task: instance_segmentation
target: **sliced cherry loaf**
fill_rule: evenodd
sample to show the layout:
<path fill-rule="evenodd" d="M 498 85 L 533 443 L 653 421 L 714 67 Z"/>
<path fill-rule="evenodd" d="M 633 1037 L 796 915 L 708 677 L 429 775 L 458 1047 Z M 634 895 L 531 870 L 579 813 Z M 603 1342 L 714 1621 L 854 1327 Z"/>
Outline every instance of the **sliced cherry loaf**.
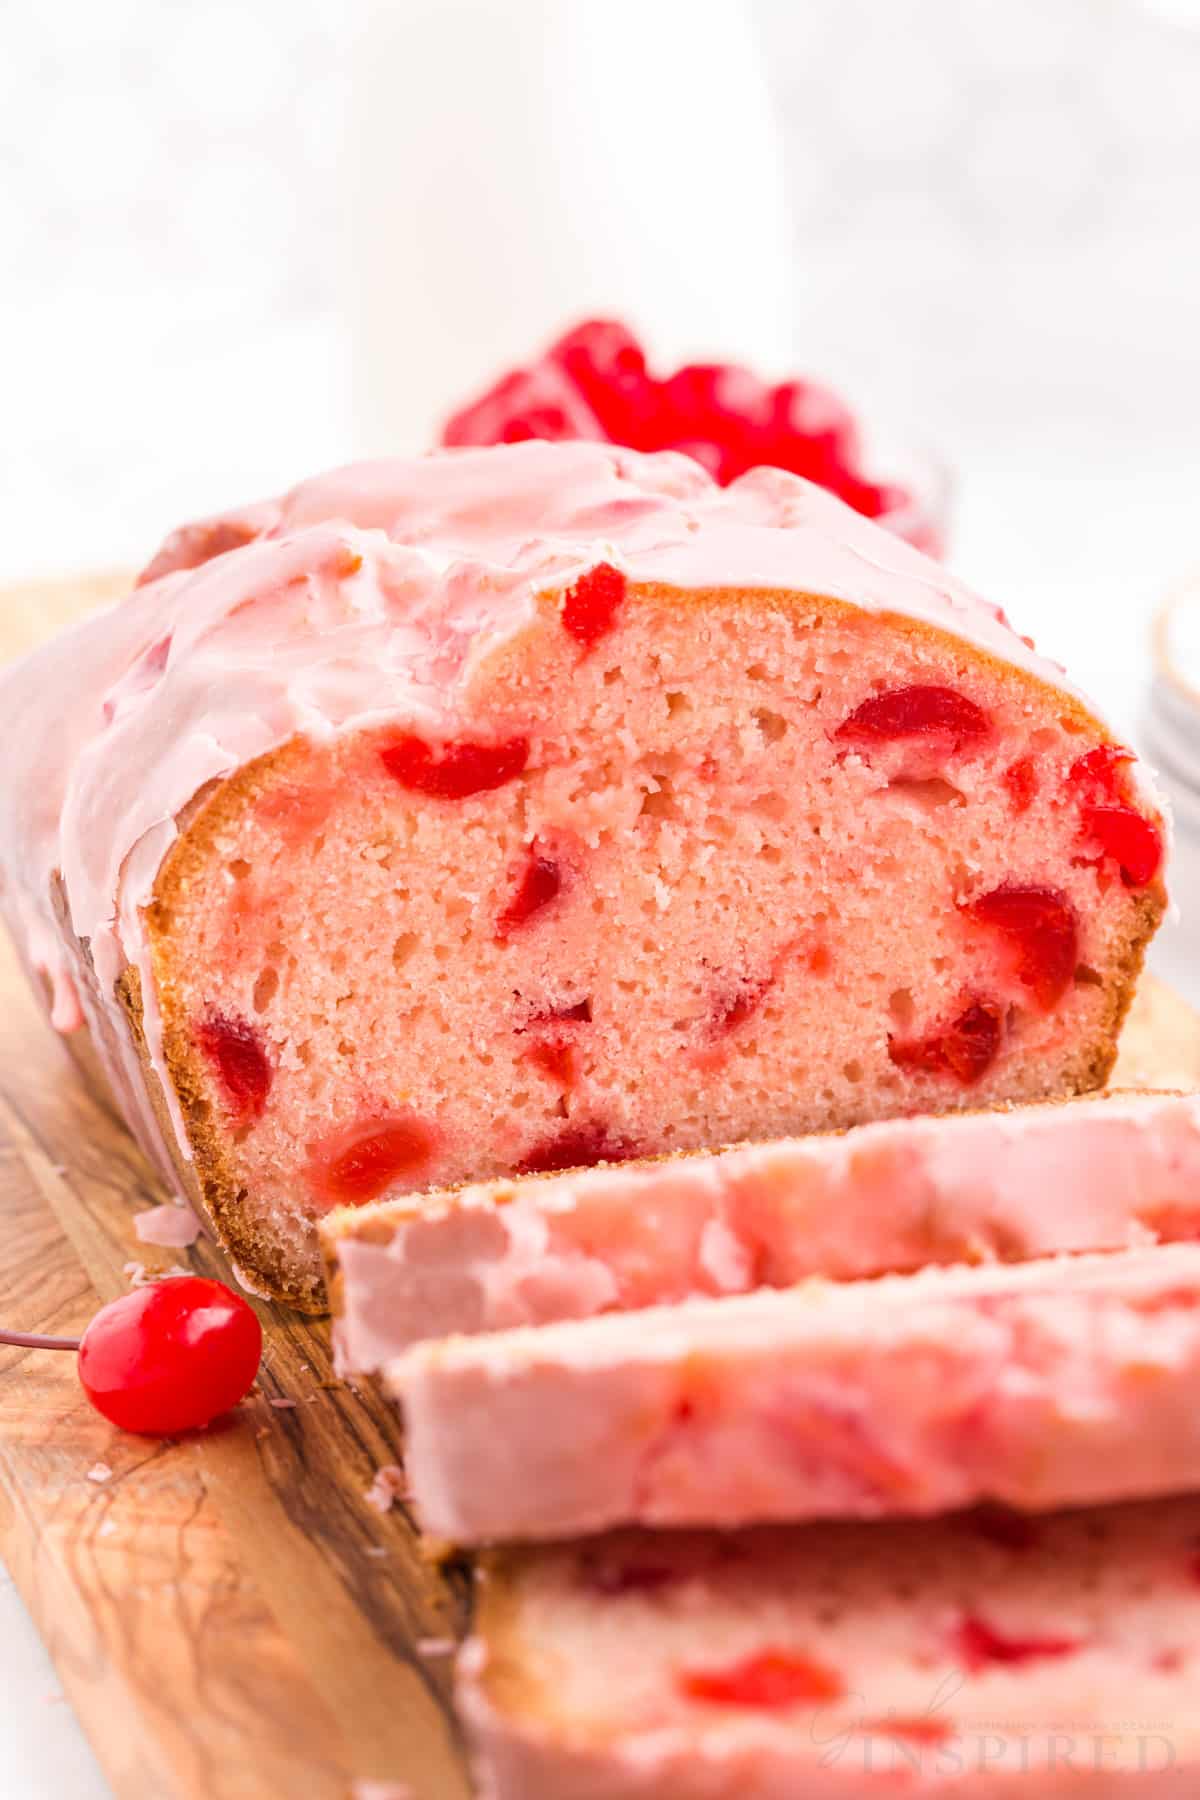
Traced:
<path fill-rule="evenodd" d="M 1007 1268 L 941 1269 L 841 1284 L 813 1280 L 799 1287 L 418 1345 L 389 1367 L 388 1379 L 406 1415 L 406 1471 L 422 1526 L 435 1537 L 465 1544 L 570 1536 L 623 1524 L 682 1526 L 932 1514 L 990 1499 L 1028 1510 L 1151 1496 L 1200 1486 L 1200 1244 L 1041 1260 Z"/>
<path fill-rule="evenodd" d="M 813 1274 L 843 1280 L 948 1263 L 1015 1262 L 1040 1256 L 1200 1238 L 1200 1095 L 1144 1092 L 985 1112 L 891 1120 L 832 1134 L 480 1184 L 338 1211 L 322 1224 L 337 1360 L 342 1371 L 374 1371 L 422 1339 L 495 1330 L 796 1283 Z"/>
<path fill-rule="evenodd" d="M 336 1204 L 473 1180 L 851 1124 L 872 1117 L 1073 1094 L 1103 1082 L 1144 949 L 1163 908 L 1161 815 L 1134 764 L 1064 677 L 940 567 L 796 477 L 762 469 L 721 490 L 689 459 L 586 444 L 529 444 L 344 469 L 269 503 L 177 533 L 133 596 L 19 664 L 0 688 L 10 759 L 0 803 L 5 900 L 31 968 L 51 981 L 60 1024 L 86 1013 L 121 1100 L 150 1150 L 202 1201 L 251 1285 L 312 1308 L 324 1300 L 314 1221 Z"/>
<path fill-rule="evenodd" d="M 460 1655 L 457 1699 L 475 1750 L 481 1800 L 861 1800 L 876 1793 L 960 1800 L 1193 1800 L 1200 1787 L 1200 1499 L 1188 1498 L 1036 1519 L 987 1510 L 935 1522 L 766 1529 L 734 1535 L 636 1533 L 491 1557 L 482 1568 L 476 1634 Z"/>

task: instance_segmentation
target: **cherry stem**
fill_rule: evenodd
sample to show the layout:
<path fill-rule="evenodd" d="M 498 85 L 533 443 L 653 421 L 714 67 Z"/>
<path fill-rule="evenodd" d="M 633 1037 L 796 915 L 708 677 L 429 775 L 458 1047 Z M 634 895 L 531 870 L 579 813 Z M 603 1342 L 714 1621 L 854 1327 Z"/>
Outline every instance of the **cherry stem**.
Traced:
<path fill-rule="evenodd" d="M 81 1340 L 76 1338 L 51 1337 L 42 1335 L 21 1333 L 0 1329 L 0 1344 L 23 1348 L 50 1350 L 63 1350 L 78 1351 Z"/>

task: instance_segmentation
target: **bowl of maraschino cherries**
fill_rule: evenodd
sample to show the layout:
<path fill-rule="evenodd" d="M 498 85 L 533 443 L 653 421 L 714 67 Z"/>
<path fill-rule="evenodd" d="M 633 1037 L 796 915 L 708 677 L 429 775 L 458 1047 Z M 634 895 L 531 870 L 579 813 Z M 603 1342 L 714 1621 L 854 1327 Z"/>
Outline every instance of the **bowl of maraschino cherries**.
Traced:
<path fill-rule="evenodd" d="M 99 1308 L 80 1339 L 46 1337 L 2 1330 L 0 1342 L 27 1348 L 75 1351 L 80 1381 L 91 1404 L 114 1425 L 137 1435 L 170 1437 L 206 1427 L 247 1395 L 259 1370 L 263 1344 L 260 1322 L 246 1301 L 218 1281 L 198 1276 L 183 1275 L 147 1283 Z"/>
<path fill-rule="evenodd" d="M 823 383 L 801 378 L 770 384 L 740 364 L 690 363 L 664 374 L 651 370 L 643 347 L 627 327 L 613 320 L 590 320 L 570 329 L 534 361 L 504 374 L 484 392 L 455 411 L 442 428 L 441 443 L 446 447 L 509 444 L 532 439 L 591 439 L 648 451 L 674 450 L 693 457 L 722 486 L 760 465 L 785 469 L 830 490 L 855 510 L 936 557 L 944 551 L 946 483 L 933 463 L 910 454 L 903 457 L 903 472 L 886 472 L 888 463 L 867 450 L 868 433 L 843 400 Z"/>

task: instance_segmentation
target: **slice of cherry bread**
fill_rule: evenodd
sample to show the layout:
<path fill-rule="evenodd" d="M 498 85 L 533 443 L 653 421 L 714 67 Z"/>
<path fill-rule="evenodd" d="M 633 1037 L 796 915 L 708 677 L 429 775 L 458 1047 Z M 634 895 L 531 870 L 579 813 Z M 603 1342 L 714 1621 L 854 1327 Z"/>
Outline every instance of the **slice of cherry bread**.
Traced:
<path fill-rule="evenodd" d="M 322 1223 L 337 1361 L 343 1372 L 375 1370 L 425 1338 L 505 1329 L 769 1287 L 786 1288 L 813 1274 L 843 1280 L 948 1263 L 1014 1262 L 1047 1255 L 1200 1238 L 1200 1095 L 1147 1092 L 974 1113 L 884 1121 L 833 1134 L 481 1184 L 339 1210 Z"/>
<path fill-rule="evenodd" d="M 1194 1800 L 1200 1789 L 1200 1500 L 1194 1497 L 1036 1519 L 987 1510 L 932 1522 L 766 1529 L 738 1534 L 640 1533 L 492 1556 L 482 1567 L 475 1635 L 459 1657 L 459 1708 L 474 1746 L 481 1800 L 867 1800 L 878 1793 L 960 1800 Z"/>
<path fill-rule="evenodd" d="M 422 1526 L 435 1537 L 465 1544 L 569 1536 L 627 1523 L 678 1526 L 930 1514 L 991 1499 L 1028 1510 L 1150 1496 L 1200 1485 L 1200 1244 L 1041 1260 L 1008 1268 L 939 1269 L 842 1284 L 813 1280 L 794 1288 L 418 1345 L 388 1367 L 388 1381 L 405 1410 L 407 1474 Z"/>
<path fill-rule="evenodd" d="M 20 663 L 0 687 L 8 763 L 0 804 L 6 901 L 30 965 L 53 984 L 60 1024 L 86 1013 L 126 1110 L 161 1164 L 203 1202 L 250 1284 L 313 1308 L 324 1300 L 314 1221 L 335 1205 L 461 1182 L 850 1124 L 877 1116 L 1073 1094 L 1103 1082 L 1143 950 L 1163 908 L 1161 815 L 1128 756 L 1061 674 L 940 567 L 796 477 L 762 469 L 721 490 L 689 459 L 586 444 L 531 444 L 350 468 L 171 539 L 135 595 Z"/>

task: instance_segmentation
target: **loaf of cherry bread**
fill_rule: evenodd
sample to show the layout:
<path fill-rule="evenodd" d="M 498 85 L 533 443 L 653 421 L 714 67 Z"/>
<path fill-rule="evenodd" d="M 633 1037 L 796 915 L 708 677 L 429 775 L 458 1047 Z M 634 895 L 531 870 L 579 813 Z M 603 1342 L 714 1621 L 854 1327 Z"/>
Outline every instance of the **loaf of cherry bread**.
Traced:
<path fill-rule="evenodd" d="M 833 1134 L 470 1185 L 461 1189 L 340 1209 L 322 1223 L 337 1362 L 343 1372 L 376 1370 L 422 1339 L 495 1330 L 797 1283 L 812 1274 L 843 1280 L 951 1263 L 1014 1262 L 1054 1254 L 1200 1239 L 1200 1095 L 1129 1092 L 1062 1103 L 886 1121 Z"/>
<path fill-rule="evenodd" d="M 1163 909 L 1161 813 L 1134 763 L 1060 671 L 937 565 L 796 476 L 758 469 L 722 490 L 690 459 L 585 443 L 529 444 L 348 468 L 171 538 L 132 596 L 23 660 L 0 683 L 6 775 L 0 794 L 4 903 L 31 970 L 47 980 L 59 1026 L 88 1021 L 123 1107 L 162 1170 L 202 1203 L 249 1286 L 314 1309 L 325 1299 L 314 1222 L 332 1206 L 518 1172 L 542 1171 L 852 1124 L 873 1117 L 1078 1094 L 1103 1082 L 1144 949 Z"/>
<path fill-rule="evenodd" d="M 406 1415 L 406 1471 L 421 1524 L 432 1536 L 463 1544 L 566 1537 L 625 1524 L 684 1526 L 932 1514 L 990 1499 L 1027 1511 L 1158 1495 L 1200 1485 L 1200 1244 L 1038 1260 L 1010 1267 L 950 1268 L 841 1284 L 814 1279 L 798 1287 L 417 1345 L 387 1368 L 387 1378 Z"/>
<path fill-rule="evenodd" d="M 459 1708 L 473 1743 L 481 1800 L 867 1800 L 876 1794 L 945 1800 L 1194 1800 L 1200 1788 L 1200 1500 L 1194 1497 L 1029 1520 L 992 1509 L 932 1522 L 771 1528 L 739 1534 L 635 1534 L 493 1555 L 482 1567 L 475 1634 L 459 1657 Z"/>

